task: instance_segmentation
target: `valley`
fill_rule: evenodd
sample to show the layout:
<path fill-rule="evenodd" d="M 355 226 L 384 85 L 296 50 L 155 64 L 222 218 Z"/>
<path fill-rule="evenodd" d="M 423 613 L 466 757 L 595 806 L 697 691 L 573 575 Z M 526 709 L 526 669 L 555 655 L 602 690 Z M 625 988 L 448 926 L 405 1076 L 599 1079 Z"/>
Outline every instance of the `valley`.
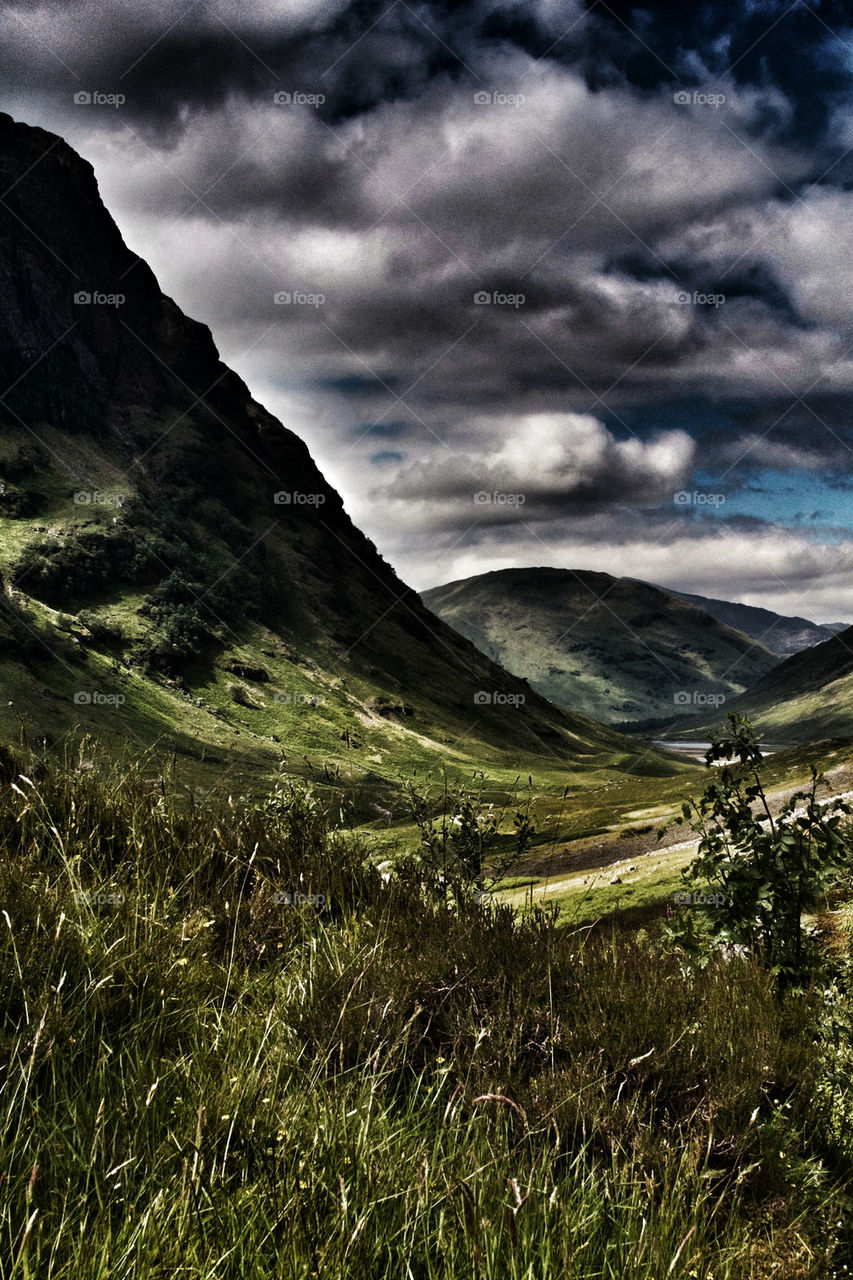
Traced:
<path fill-rule="evenodd" d="M 829 1280 L 853 1264 L 851 1123 L 853 1050 L 853 629 L 665 589 L 629 576 L 553 567 L 501 569 L 415 592 L 360 530 L 300 436 L 271 414 L 222 360 L 209 328 L 185 315 L 118 231 L 88 163 L 61 138 L 0 113 L 0 286 L 4 292 L 0 416 L 0 1208 L 1 1280 L 461 1280 L 766 1280 Z M 617 478 L 688 458 L 688 441 L 677 435 L 649 450 L 611 438 L 609 468 Z M 565 427 L 587 459 L 605 437 L 587 414 Z M 478 506 L 524 508 L 526 495 L 474 490 Z M 374 466 L 404 459 L 382 449 Z"/>

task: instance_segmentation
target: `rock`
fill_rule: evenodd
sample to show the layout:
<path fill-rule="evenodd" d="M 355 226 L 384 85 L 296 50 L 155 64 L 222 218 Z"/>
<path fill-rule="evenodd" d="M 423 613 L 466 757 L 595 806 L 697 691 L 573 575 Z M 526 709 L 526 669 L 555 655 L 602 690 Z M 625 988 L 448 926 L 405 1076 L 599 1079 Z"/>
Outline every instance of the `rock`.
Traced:
<path fill-rule="evenodd" d="M 255 682 L 262 683 L 268 682 L 270 678 L 268 673 L 264 668 L 246 665 L 236 662 L 232 662 L 226 666 L 226 670 L 245 679 Z"/>

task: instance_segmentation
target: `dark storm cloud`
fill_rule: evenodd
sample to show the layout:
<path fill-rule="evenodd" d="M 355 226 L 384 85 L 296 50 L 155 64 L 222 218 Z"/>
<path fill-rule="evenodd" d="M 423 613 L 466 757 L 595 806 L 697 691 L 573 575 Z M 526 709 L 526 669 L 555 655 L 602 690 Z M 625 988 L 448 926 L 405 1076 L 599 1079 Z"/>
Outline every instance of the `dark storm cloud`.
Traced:
<path fill-rule="evenodd" d="M 770 602 L 786 578 L 838 584 L 828 560 L 780 505 L 775 522 L 732 512 L 673 511 L 672 494 L 717 475 L 730 501 L 754 491 L 763 468 L 831 486 L 850 475 L 853 212 L 849 83 L 850 16 L 841 0 L 745 0 L 742 4 L 557 0 L 358 0 L 185 0 L 0 3 L 5 29 L 0 68 L 7 106 L 17 115 L 63 133 L 90 159 L 129 243 L 149 260 L 183 308 L 210 322 L 225 355 L 292 428 L 304 434 L 361 525 L 419 582 L 513 563 L 576 563 L 704 589 L 724 577 Z M 120 110 L 74 105 L 75 91 L 123 93 Z M 524 493 L 524 503 L 472 503 L 478 491 Z M 275 303 L 301 290 L 322 304 Z M 275 102 L 275 93 L 314 95 L 312 101 Z M 440 534 L 448 548 L 440 564 L 431 543 Z M 803 494 L 797 511 L 821 507 Z"/>
<path fill-rule="evenodd" d="M 89 0 L 73 5 L 51 0 L 34 8 L 29 0 L 0 5 L 13 31 L 29 51 L 23 66 L 13 45 L 0 56 L 0 69 L 8 86 L 27 85 L 35 69 L 49 76 L 59 93 L 90 84 L 108 92 L 126 93 L 126 115 L 169 146 L 187 126 L 188 111 L 221 109 L 234 95 L 257 101 L 269 100 L 275 90 L 324 95 L 323 113 L 335 120 L 370 110 L 382 101 L 415 96 L 438 69 L 461 69 L 465 64 L 444 46 L 442 35 L 410 7 L 402 2 L 316 3 L 242 5 L 236 0 L 199 0 L 191 5 L 174 0 L 143 6 L 122 2 L 106 5 Z M 447 22 L 436 18 L 436 25 L 452 35 Z"/>
<path fill-rule="evenodd" d="M 126 89 L 128 114 L 168 139 L 187 126 L 187 109 L 218 109 L 234 94 L 263 100 L 277 87 L 325 93 L 327 117 L 337 120 L 368 112 L 385 101 L 416 100 L 433 80 L 444 75 L 473 88 L 489 80 L 489 62 L 494 49 L 515 51 L 536 62 L 580 70 L 591 89 L 625 86 L 651 94 L 663 86 L 690 87 L 723 78 L 743 87 L 777 88 L 791 109 L 788 113 L 766 98 L 751 126 L 755 133 L 816 146 L 825 141 L 834 112 L 849 105 L 849 78 L 846 61 L 851 22 L 847 0 L 816 0 L 809 6 L 781 0 L 725 5 L 709 2 L 687 6 L 676 0 L 637 4 L 630 0 L 519 4 L 406 3 L 402 0 L 332 0 L 283 6 L 269 2 L 245 7 L 235 0 L 165 0 L 145 6 L 52 0 L 34 7 L 30 0 L 15 0 L 0 6 L 12 31 L 0 67 L 7 85 L 26 84 L 36 68 L 60 86 L 93 79 L 105 90 Z M 18 40 L 27 48 L 26 62 L 19 59 Z"/>

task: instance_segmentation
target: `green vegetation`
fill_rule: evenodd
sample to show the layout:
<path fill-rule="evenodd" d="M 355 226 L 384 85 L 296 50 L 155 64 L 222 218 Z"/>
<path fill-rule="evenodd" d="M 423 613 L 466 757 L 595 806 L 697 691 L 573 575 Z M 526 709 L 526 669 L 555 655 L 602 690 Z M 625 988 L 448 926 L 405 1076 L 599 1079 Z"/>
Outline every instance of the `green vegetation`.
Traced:
<path fill-rule="evenodd" d="M 132 447 L 144 455 L 158 441 L 143 471 L 134 465 L 126 439 L 106 430 L 69 433 L 44 424 L 42 456 L 29 456 L 26 431 L 9 425 L 0 441 L 0 475 L 20 487 L 36 481 L 43 499 L 36 513 L 0 520 L 0 688 L 0 735 L 14 739 L 23 723 L 32 742 L 56 742 L 74 728 L 95 734 L 113 751 L 168 739 L 192 772 L 194 785 L 209 786 L 224 766 L 241 789 L 264 786 L 281 765 L 358 802 L 363 820 L 386 810 L 400 778 L 446 768 L 456 780 L 482 766 L 508 786 L 520 768 L 557 779 L 569 760 L 581 775 L 638 765 L 666 775 L 678 768 L 655 753 L 641 766 L 635 744 L 607 727 L 550 706 L 490 662 L 426 611 L 349 522 L 332 492 L 321 513 L 272 501 L 276 470 L 283 467 L 288 484 L 309 492 L 328 489 L 300 444 L 271 419 L 261 441 L 254 437 L 264 414 L 243 389 L 228 403 L 232 430 L 204 448 L 200 410 L 132 410 Z M 103 693 L 114 701 L 81 704 L 78 694 Z M 478 701 L 494 690 L 518 701 Z"/>
<path fill-rule="evenodd" d="M 684 802 L 683 815 L 700 836 L 698 856 L 685 873 L 688 879 L 716 888 L 713 936 L 715 943 L 747 948 L 760 956 L 784 984 L 802 980 L 822 958 L 803 925 L 803 913 L 841 883 L 849 890 L 853 865 L 849 832 L 842 824 L 852 808 L 838 797 L 820 803 L 817 791 L 828 784 L 813 766 L 809 788 L 794 791 L 774 816 L 762 777 L 763 756 L 749 721 L 730 713 L 728 734 L 716 736 L 706 755 L 707 764 L 722 764 L 698 801 Z"/>
<path fill-rule="evenodd" d="M 831 737 L 853 739 L 853 627 L 836 636 L 786 660 L 726 707 L 734 713 L 746 716 L 755 724 L 766 740 L 780 742 L 808 742 Z"/>
<path fill-rule="evenodd" d="M 434 895 L 458 903 L 464 902 L 473 893 L 479 898 L 505 880 L 510 872 L 524 857 L 536 834 L 532 813 L 532 777 L 529 781 L 526 800 L 516 808 L 516 794 L 509 795 L 498 808 L 469 787 L 450 786 L 445 772 L 439 814 L 433 817 L 431 793 L 408 783 L 406 792 L 419 836 L 419 847 L 414 859 L 422 886 Z M 513 808 L 511 836 L 504 836 L 501 830 Z M 487 781 L 481 771 L 478 780 L 482 787 Z"/>
<path fill-rule="evenodd" d="M 178 1277 L 442 1279 L 550 1276 L 628 1280 L 833 1277 L 853 1260 L 845 1212 L 853 1187 L 849 1142 L 853 1102 L 848 1066 L 853 1059 L 846 962 L 840 960 L 830 987 L 808 988 L 779 1002 L 771 976 L 755 961 L 712 961 L 691 973 L 644 933 L 561 930 L 546 911 L 520 918 L 509 908 L 435 896 L 411 859 L 383 877 L 363 836 L 334 827 L 311 792 L 282 783 L 263 802 L 187 797 L 169 762 L 152 756 L 94 767 L 86 742 L 54 766 L 0 752 L 1 1097 L 0 1272 L 5 1280 Z"/>

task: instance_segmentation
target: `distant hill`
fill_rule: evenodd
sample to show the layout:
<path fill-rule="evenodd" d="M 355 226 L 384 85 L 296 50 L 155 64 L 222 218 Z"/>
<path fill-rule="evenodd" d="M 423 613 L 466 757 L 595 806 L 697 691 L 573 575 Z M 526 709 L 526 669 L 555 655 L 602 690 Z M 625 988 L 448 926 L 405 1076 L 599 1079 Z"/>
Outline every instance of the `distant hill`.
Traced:
<path fill-rule="evenodd" d="M 795 655 L 783 662 L 724 709 L 748 716 L 767 738 L 777 737 L 783 741 L 806 741 L 829 737 L 853 737 L 853 626 L 821 644 Z"/>
<path fill-rule="evenodd" d="M 847 628 L 848 623 L 818 624 L 800 617 L 789 617 L 761 608 L 674 591 L 670 593 L 704 610 L 718 621 L 757 640 L 774 654 L 785 658 L 827 640 Z"/>
<path fill-rule="evenodd" d="M 772 669 L 778 657 L 762 643 L 716 619 L 707 611 L 676 595 L 641 581 L 599 573 L 548 568 L 502 570 L 446 584 L 422 593 L 426 604 L 495 661 L 528 680 L 533 688 L 558 704 L 612 724 L 707 711 L 712 699 L 730 700 Z"/>

